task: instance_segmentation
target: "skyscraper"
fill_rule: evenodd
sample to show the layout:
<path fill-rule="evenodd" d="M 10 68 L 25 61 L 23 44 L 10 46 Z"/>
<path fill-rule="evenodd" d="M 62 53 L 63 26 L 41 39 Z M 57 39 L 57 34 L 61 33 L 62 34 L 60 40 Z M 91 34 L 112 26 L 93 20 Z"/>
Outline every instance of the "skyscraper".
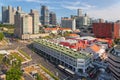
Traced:
<path fill-rule="evenodd" d="M 82 9 L 78 9 L 77 12 L 78 17 L 82 16 Z"/>
<path fill-rule="evenodd" d="M 17 8 L 18 13 L 19 12 L 23 11 L 22 10 L 22 9 L 19 5 Z"/>
<path fill-rule="evenodd" d="M 49 11 L 47 6 L 42 6 L 41 9 L 41 18 L 40 18 L 42 25 L 49 25 Z"/>
<path fill-rule="evenodd" d="M 8 7 L 4 6 L 2 6 L 2 23 L 8 23 Z"/>
<path fill-rule="evenodd" d="M 39 33 L 39 24 L 38 26 L 39 22 L 39 14 L 37 10 L 31 10 L 30 15 L 32 16 L 32 20 L 33 30 L 33 34 L 35 34 Z"/>
<path fill-rule="evenodd" d="M 18 8 L 16 11 L 16 9 L 11 6 L 5 7 L 7 6 L 2 6 L 2 23 L 14 24 L 14 16 L 17 10 L 20 10 Z"/>
<path fill-rule="evenodd" d="M 49 16 L 50 22 L 48 22 L 52 25 L 56 25 L 56 14 L 54 12 L 50 12 Z"/>
<path fill-rule="evenodd" d="M 9 24 L 14 24 L 14 12 L 13 14 L 12 6 L 8 6 L 8 15 L 9 17 L 8 18 Z"/>
<path fill-rule="evenodd" d="M 29 39 L 29 36 L 27 35 L 32 34 L 32 27 L 33 29 L 32 25 L 33 27 L 32 22 L 32 16 L 29 15 L 25 13 L 20 12 L 16 12 L 15 19 L 15 29 L 14 33 L 16 37 L 18 37 L 22 39 Z"/>

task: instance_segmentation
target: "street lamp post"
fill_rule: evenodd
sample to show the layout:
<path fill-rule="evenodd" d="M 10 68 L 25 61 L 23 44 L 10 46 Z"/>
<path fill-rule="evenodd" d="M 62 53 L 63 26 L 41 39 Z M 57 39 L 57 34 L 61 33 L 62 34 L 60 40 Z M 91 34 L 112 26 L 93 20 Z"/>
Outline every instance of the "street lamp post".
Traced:
<path fill-rule="evenodd" d="M 59 74 L 58 73 L 57 71 L 56 74 L 57 78 Z"/>

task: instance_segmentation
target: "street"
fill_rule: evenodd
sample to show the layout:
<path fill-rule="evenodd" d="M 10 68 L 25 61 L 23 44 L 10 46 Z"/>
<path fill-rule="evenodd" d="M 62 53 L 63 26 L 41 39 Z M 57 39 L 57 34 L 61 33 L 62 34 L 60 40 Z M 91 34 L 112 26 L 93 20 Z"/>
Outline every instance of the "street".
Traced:
<path fill-rule="evenodd" d="M 28 44 L 23 42 L 19 42 L 14 41 L 10 42 L 13 44 L 3 47 L 5 48 L 0 48 L 1 51 L 3 49 L 6 50 L 14 49 L 12 50 L 16 49 L 20 49 L 27 53 L 30 57 L 31 55 L 32 61 L 29 62 L 22 65 L 22 67 L 24 67 L 35 64 L 40 64 L 46 68 L 50 71 L 55 75 L 59 77 L 61 80 L 66 79 L 67 80 L 68 76 L 69 77 L 71 78 L 68 80 L 72 79 L 70 80 L 76 80 L 79 78 L 77 77 L 73 78 L 71 77 L 67 74 L 63 72 L 56 68 L 56 66 L 51 63 L 46 59 L 45 59 L 31 50 L 27 47 Z"/>
<path fill-rule="evenodd" d="M 33 77 L 26 73 L 23 73 L 23 76 L 25 80 L 34 80 Z"/>
<path fill-rule="evenodd" d="M 59 70 L 51 63 L 50 62 L 39 55 L 30 50 L 29 48 L 25 47 L 20 50 L 22 50 L 27 53 L 27 54 L 31 56 L 32 60 L 32 61 L 24 65 L 23 66 L 27 65 L 26 66 L 33 64 L 40 64 L 45 67 L 54 74 L 56 75 L 58 72 L 58 77 L 61 79 L 63 79 L 67 77 L 69 75 L 65 74 Z"/>

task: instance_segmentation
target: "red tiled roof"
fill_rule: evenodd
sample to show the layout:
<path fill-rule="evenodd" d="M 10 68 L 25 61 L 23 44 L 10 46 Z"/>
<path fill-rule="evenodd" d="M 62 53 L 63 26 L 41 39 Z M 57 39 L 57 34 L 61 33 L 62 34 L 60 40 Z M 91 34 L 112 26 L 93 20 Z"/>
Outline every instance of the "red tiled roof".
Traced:
<path fill-rule="evenodd" d="M 45 30 L 57 30 L 59 28 L 45 28 Z"/>
<path fill-rule="evenodd" d="M 100 47 L 95 44 L 90 47 L 93 51 L 98 52 L 100 49 Z"/>
<path fill-rule="evenodd" d="M 59 30 L 71 30 L 71 28 L 59 28 Z"/>
<path fill-rule="evenodd" d="M 70 34 L 68 35 L 74 37 L 75 36 L 79 36 L 76 34 Z"/>
<path fill-rule="evenodd" d="M 103 42 L 108 42 L 110 41 L 106 39 L 102 39 L 98 38 L 97 40 Z"/>

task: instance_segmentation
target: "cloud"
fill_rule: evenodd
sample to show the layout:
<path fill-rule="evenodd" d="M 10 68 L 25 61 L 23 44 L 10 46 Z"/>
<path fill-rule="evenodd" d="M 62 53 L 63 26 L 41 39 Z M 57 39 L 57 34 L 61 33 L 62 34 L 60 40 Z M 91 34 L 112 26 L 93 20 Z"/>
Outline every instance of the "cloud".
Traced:
<path fill-rule="evenodd" d="M 57 7 L 53 6 L 49 6 L 47 7 L 51 10 L 57 10 L 62 9 L 62 8 L 55 6 Z"/>
<path fill-rule="evenodd" d="M 32 2 L 39 2 L 41 0 L 15 0 L 17 1 L 21 1 Z"/>
<path fill-rule="evenodd" d="M 62 3 L 59 1 L 52 1 L 52 2 L 49 0 L 16 0 L 19 1 L 23 1 L 28 2 L 32 2 L 44 4 L 46 3 L 49 4 L 58 3 Z"/>
<path fill-rule="evenodd" d="M 75 1 L 77 2 L 66 2 L 60 6 L 64 7 L 62 8 L 68 9 L 73 11 L 78 9 L 80 9 L 78 8 L 83 9 L 84 12 L 85 10 L 86 14 L 87 12 L 89 16 L 90 14 L 90 17 L 98 18 L 102 18 L 106 20 L 115 21 L 116 20 L 120 20 L 120 2 L 116 3 L 114 3 L 111 5 L 107 6 L 103 8 L 99 7 L 101 6 L 94 5 L 96 6 L 92 5 L 91 5 L 85 2 Z"/>
<path fill-rule="evenodd" d="M 34 2 L 39 3 L 44 1 L 38 0 L 18 0 L 16 1 L 20 1 L 24 2 L 22 1 L 27 2 Z M 46 2 L 45 0 L 44 3 Z"/>
<path fill-rule="evenodd" d="M 108 20 L 114 21 L 119 19 L 120 21 L 120 3 L 118 3 L 111 6 L 107 7 L 106 7 L 103 9 L 96 8 L 92 9 L 91 8 L 88 12 L 89 15 L 96 18 L 96 17 L 99 18 L 97 17 L 102 18 Z"/>
<path fill-rule="evenodd" d="M 64 2 L 66 3 L 62 4 L 62 7 L 70 10 L 76 10 L 80 8 L 83 9 L 88 9 L 96 7 L 95 6 L 88 4 L 84 2 L 77 1 L 75 2 Z"/>

